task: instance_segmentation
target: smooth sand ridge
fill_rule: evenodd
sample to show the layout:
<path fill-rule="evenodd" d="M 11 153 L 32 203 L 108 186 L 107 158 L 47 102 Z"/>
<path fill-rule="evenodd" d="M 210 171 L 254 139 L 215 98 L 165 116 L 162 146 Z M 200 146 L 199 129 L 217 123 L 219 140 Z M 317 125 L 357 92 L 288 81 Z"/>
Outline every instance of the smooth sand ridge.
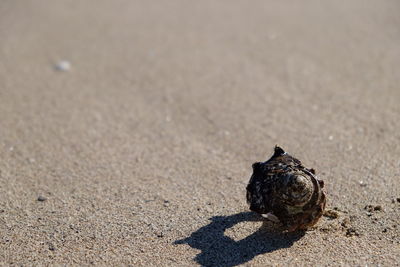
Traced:
<path fill-rule="evenodd" d="M 397 1 L 152 1 L 66 1 L 0 1 L 0 264 L 5 265 L 76 265 L 193 266 L 234 266 L 245 263 L 253 266 L 326 265 L 370 265 L 393 266 L 400 261 L 400 181 L 400 71 L 400 20 Z M 245 199 L 245 188 L 250 176 L 252 162 L 266 160 L 272 153 L 276 143 L 317 171 L 317 175 L 325 181 L 329 209 L 337 209 L 338 218 L 323 217 L 315 228 L 305 233 L 280 233 L 268 222 L 249 212 Z"/>

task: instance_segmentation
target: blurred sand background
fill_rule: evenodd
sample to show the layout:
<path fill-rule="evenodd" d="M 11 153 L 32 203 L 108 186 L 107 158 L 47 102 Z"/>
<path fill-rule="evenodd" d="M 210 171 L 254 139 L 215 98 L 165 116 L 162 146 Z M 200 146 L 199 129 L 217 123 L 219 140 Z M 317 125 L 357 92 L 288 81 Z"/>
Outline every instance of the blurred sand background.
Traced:
<path fill-rule="evenodd" d="M 59 1 L 1 0 L 0 9 L 0 264 L 5 265 L 74 265 L 193 266 L 232 266 L 243 264 L 251 266 L 324 265 L 373 265 L 392 266 L 400 262 L 400 204 L 397 200 L 400 196 L 400 3 L 396 1 L 355 0 L 349 1 L 144 1 L 112 0 Z M 249 213 L 245 198 L 245 186 L 250 178 L 252 162 L 266 160 L 271 154 L 276 143 L 301 160 L 308 167 L 313 167 L 325 182 L 329 209 L 337 208 L 338 218 L 323 217 L 316 227 L 305 233 L 286 234 L 275 231 L 274 226 Z M 55 70 L 53 65 L 62 60 L 71 62 L 71 70 L 64 72 Z"/>

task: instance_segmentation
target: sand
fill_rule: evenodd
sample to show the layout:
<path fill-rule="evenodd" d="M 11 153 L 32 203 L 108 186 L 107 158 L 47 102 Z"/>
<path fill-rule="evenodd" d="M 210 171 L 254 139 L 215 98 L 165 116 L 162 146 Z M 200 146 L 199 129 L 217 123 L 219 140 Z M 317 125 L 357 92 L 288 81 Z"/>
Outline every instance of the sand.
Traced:
<path fill-rule="evenodd" d="M 371 265 L 392 266 L 400 263 L 400 158 L 400 21 L 398 1 L 353 0 L 349 1 L 104 1 L 97 0 L 22 1 L 4 0 L 0 5 L 0 264 L 5 265 L 60 265 L 155 266 L 235 266 L 241 264 L 252 266 L 360 266 Z M 251 174 L 251 163 L 268 159 L 276 143 L 314 169 L 325 182 L 329 208 L 339 216 L 325 217 L 312 229 L 304 233 L 282 233 L 272 224 L 249 212 L 245 199 L 245 188 Z"/>

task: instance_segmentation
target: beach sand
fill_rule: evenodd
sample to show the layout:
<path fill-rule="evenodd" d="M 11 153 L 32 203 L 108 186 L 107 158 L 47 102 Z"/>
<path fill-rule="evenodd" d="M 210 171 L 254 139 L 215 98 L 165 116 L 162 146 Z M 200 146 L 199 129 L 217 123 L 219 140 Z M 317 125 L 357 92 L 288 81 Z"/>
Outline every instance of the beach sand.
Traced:
<path fill-rule="evenodd" d="M 235 266 L 241 264 L 252 266 L 363 266 L 370 265 L 393 266 L 400 263 L 400 74 L 400 4 L 396 1 L 353 0 L 349 1 L 143 1 L 104 0 L 19 1 L 5 0 L 0 5 L 0 264 L 5 265 L 65 265 L 152 266 Z M 323 217 L 315 227 L 304 233 L 283 233 L 276 230 L 276 226 L 249 212 L 245 194 L 253 162 L 267 160 L 277 144 L 301 160 L 305 166 L 315 168 L 320 179 L 324 179 L 328 199 L 327 209 L 335 211 L 339 218 Z"/>

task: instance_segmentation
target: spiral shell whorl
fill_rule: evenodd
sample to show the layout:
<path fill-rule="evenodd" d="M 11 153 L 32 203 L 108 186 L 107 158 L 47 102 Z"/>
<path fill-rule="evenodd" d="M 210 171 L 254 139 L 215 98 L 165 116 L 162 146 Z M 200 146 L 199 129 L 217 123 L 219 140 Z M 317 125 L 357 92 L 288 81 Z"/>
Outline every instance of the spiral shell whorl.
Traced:
<path fill-rule="evenodd" d="M 310 177 L 307 177 L 303 174 L 299 174 L 288 174 L 283 177 L 283 185 L 281 189 L 282 193 L 282 199 L 286 204 L 294 206 L 304 206 L 310 201 L 314 191 L 314 187 Z"/>

